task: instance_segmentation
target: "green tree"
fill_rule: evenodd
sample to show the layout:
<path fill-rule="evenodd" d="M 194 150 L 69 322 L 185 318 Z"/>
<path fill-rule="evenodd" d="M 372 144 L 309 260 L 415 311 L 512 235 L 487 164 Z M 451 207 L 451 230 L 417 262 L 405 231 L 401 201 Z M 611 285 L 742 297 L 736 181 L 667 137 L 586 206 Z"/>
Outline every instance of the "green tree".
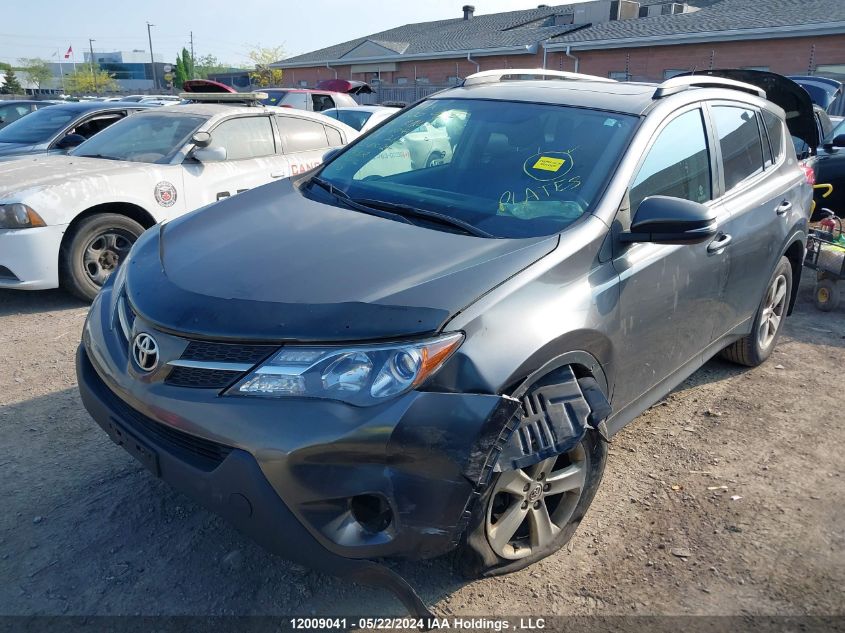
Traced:
<path fill-rule="evenodd" d="M 194 79 L 194 61 L 192 57 L 187 49 L 183 47 L 182 52 L 182 64 L 185 70 L 187 80 L 188 79 Z"/>
<path fill-rule="evenodd" d="M 212 54 L 197 57 L 194 71 L 195 78 L 207 78 L 209 74 L 223 72 L 229 68 L 228 65 L 223 64 Z"/>
<path fill-rule="evenodd" d="M 21 86 L 11 67 L 6 70 L 4 77 L 4 84 L 0 88 L 0 94 L 5 94 L 20 95 L 24 94 L 24 90 Z"/>
<path fill-rule="evenodd" d="M 184 66 L 182 57 L 178 55 L 175 66 L 174 79 L 174 87 L 181 90 L 183 86 L 188 77 Z"/>
<path fill-rule="evenodd" d="M 271 63 L 278 61 L 284 58 L 286 54 L 283 46 L 269 47 L 263 47 L 259 46 L 248 52 L 248 56 L 255 66 L 255 70 L 250 73 L 250 78 L 253 83 L 260 87 L 276 86 L 281 84 L 283 76 L 282 69 L 269 67 Z"/>
<path fill-rule="evenodd" d="M 97 68 L 93 76 L 90 68 L 81 68 L 76 71 L 65 76 L 65 85 L 68 92 L 72 94 L 87 94 L 94 93 L 113 92 L 119 90 L 119 85 L 112 75 L 107 72 Z"/>
<path fill-rule="evenodd" d="M 19 59 L 20 65 L 19 70 L 26 72 L 31 82 L 38 88 L 47 87 L 46 84 L 53 78 L 53 74 L 46 60 L 39 58 L 23 58 Z"/>

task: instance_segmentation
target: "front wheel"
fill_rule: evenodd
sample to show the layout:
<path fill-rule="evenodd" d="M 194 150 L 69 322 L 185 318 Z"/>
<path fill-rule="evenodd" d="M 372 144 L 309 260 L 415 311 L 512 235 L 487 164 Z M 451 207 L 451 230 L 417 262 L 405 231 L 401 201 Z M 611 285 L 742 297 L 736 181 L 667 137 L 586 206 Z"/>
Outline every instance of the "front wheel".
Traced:
<path fill-rule="evenodd" d="M 760 365 L 770 356 L 780 336 L 787 313 L 792 289 L 792 272 L 791 263 L 786 257 L 782 257 L 769 282 L 754 319 L 751 333 L 722 350 L 721 355 L 729 361 L 752 367 Z"/>
<path fill-rule="evenodd" d="M 60 256 L 61 276 L 61 285 L 73 294 L 86 301 L 92 301 L 108 278 L 126 258 L 133 244 L 144 231 L 143 227 L 137 222 L 123 215 L 104 213 L 84 218 L 72 230 L 62 247 Z"/>
<path fill-rule="evenodd" d="M 497 473 L 477 503 L 466 535 L 458 551 L 458 560 L 462 573 L 468 577 L 491 576 L 517 571 L 556 552 L 570 540 L 591 503 L 600 483 L 607 455 L 606 443 L 594 431 L 588 431 L 583 440 L 569 452 L 549 458 L 530 467 Z"/>

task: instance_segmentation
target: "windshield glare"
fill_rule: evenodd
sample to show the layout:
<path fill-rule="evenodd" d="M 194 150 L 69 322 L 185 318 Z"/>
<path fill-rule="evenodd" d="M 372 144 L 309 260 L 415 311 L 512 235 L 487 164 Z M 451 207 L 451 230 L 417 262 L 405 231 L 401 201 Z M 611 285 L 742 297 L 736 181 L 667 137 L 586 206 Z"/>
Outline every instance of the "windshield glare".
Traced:
<path fill-rule="evenodd" d="M 48 141 L 76 118 L 80 113 L 52 106 L 38 110 L 9 124 L 0 131 L 0 142 L 34 144 Z"/>
<path fill-rule="evenodd" d="M 163 164 L 169 162 L 177 151 L 181 149 L 198 127 L 208 119 L 204 117 L 175 113 L 165 113 L 158 112 L 136 114 L 114 124 L 96 135 L 70 153 L 76 156 L 93 156 L 135 162 Z"/>
<path fill-rule="evenodd" d="M 320 173 L 320 178 L 355 200 L 375 200 L 433 211 L 461 220 L 497 237 L 529 237 L 556 233 L 592 209 L 633 133 L 638 119 L 632 116 L 558 105 L 454 99 L 430 99 L 394 118 L 333 159 Z"/>

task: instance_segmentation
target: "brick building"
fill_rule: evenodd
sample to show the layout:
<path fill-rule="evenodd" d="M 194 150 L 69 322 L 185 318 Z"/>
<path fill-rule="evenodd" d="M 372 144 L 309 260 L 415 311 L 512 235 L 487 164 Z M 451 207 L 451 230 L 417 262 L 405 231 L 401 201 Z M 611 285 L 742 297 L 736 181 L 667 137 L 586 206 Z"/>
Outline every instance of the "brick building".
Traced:
<path fill-rule="evenodd" d="M 478 70 L 498 68 L 549 68 L 576 71 L 624 80 L 659 81 L 686 70 L 733 67 L 766 69 L 783 74 L 818 74 L 845 80 L 845 0 L 689 0 L 680 3 L 663 0 L 594 0 L 589 2 L 475 16 L 473 7 L 465 6 L 457 18 L 405 25 L 279 61 L 272 65 L 284 69 L 284 86 L 307 87 L 322 79 L 337 78 L 368 81 L 379 86 L 378 98 L 415 98 L 449 85 Z"/>

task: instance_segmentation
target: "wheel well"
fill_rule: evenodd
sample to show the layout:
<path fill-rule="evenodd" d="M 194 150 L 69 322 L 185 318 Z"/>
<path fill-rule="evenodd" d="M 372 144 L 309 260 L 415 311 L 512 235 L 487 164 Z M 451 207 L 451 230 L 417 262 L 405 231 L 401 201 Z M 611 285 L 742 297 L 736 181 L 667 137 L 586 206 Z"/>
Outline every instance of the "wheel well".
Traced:
<path fill-rule="evenodd" d="M 800 282 L 805 251 L 804 243 L 800 240 L 795 240 L 789 246 L 783 254 L 790 262 L 793 282 L 792 285 L 790 301 L 787 314 L 791 314 L 797 298 Z"/>
<path fill-rule="evenodd" d="M 77 215 L 68 227 L 64 234 L 61 245 L 60 252 L 63 250 L 67 243 L 72 237 L 78 224 L 86 218 L 102 213 L 113 213 L 125 216 L 137 222 L 147 229 L 156 224 L 156 220 L 144 209 L 140 206 L 124 202 L 116 202 L 97 205 L 90 208 Z"/>

